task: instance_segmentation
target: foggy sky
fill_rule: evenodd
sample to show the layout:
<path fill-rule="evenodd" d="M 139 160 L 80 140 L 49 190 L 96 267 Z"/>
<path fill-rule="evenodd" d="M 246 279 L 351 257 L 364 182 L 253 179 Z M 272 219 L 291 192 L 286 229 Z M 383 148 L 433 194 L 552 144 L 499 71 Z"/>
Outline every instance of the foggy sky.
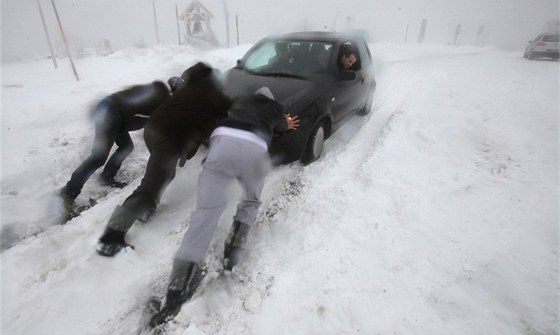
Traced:
<path fill-rule="evenodd" d="M 329 30 L 362 29 L 367 31 L 372 42 L 388 42 L 403 43 L 406 37 L 407 43 L 416 43 L 423 18 L 428 21 L 425 43 L 454 44 L 456 26 L 461 23 L 461 32 L 457 41 L 459 45 L 476 45 L 478 27 L 484 25 L 487 32 L 486 44 L 514 50 L 523 50 L 529 40 L 544 30 L 547 22 L 560 19 L 558 0 L 315 0 L 199 0 L 215 15 L 212 25 L 218 39 L 222 45 L 227 46 L 226 9 L 228 14 L 230 47 L 237 44 L 236 16 L 239 22 L 239 44 L 253 43 L 268 34 L 304 30 Z M 156 43 L 158 34 L 160 43 L 178 44 L 177 22 L 175 12 L 176 4 L 180 14 L 192 0 L 156 0 L 157 35 L 152 0 L 54 0 L 67 37 L 71 42 L 93 47 L 95 40 L 104 38 L 110 40 L 113 51 L 130 46 L 152 45 Z M 43 58 L 50 54 L 44 29 L 42 25 L 36 0 L 2 0 L 2 62 L 20 59 Z M 55 48 L 63 48 L 62 39 L 50 0 L 39 0 L 43 9 L 49 35 Z M 180 21 L 181 34 L 185 30 Z"/>

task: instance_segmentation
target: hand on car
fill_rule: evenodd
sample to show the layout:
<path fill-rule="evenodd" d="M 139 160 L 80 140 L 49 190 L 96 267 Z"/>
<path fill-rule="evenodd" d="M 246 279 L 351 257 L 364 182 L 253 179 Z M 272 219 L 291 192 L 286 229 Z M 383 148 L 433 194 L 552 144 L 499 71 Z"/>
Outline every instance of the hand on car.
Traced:
<path fill-rule="evenodd" d="M 285 116 L 288 126 L 287 130 L 297 130 L 297 129 L 299 126 L 299 119 L 297 115 L 292 117 L 290 114 L 285 114 Z"/>

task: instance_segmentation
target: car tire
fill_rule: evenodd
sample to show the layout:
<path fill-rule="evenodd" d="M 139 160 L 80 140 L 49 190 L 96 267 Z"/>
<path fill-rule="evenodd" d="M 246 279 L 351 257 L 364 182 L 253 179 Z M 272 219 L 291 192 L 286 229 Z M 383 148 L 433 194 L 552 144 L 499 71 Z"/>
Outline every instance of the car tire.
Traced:
<path fill-rule="evenodd" d="M 527 58 L 530 60 L 533 60 L 534 58 L 532 51 L 531 53 L 530 51 Z"/>
<path fill-rule="evenodd" d="M 304 153 L 301 159 L 302 164 L 307 165 L 319 159 L 322 153 L 323 148 L 326 137 L 326 129 L 323 121 L 319 121 L 310 133 L 306 146 Z"/>

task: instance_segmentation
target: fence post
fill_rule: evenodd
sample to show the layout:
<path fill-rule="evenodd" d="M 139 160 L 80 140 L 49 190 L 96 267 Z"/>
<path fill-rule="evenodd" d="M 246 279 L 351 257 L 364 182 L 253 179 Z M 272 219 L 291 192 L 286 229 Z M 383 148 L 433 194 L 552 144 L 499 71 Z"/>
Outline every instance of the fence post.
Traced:
<path fill-rule="evenodd" d="M 237 39 L 237 44 L 239 47 L 239 29 L 238 16 L 236 13 L 236 23 Z"/>
<path fill-rule="evenodd" d="M 178 9 L 177 5 L 175 2 L 176 18 L 177 25 L 178 39 L 179 45 L 181 45 L 180 30 L 179 20 Z"/>
<path fill-rule="evenodd" d="M 155 26 L 156 36 L 157 44 L 160 44 L 159 32 L 158 28 L 157 19 L 156 11 L 155 0 L 152 0 L 153 8 L 154 18 L 154 22 Z"/>
<path fill-rule="evenodd" d="M 77 80 L 78 81 L 79 81 L 79 77 L 76 70 L 69 47 L 67 41 L 57 10 L 55 5 L 54 0 L 51 0 L 51 1 L 59 27 L 60 32 L 62 36 L 68 55 L 73 71 Z"/>
<path fill-rule="evenodd" d="M 39 0 L 37 0 L 37 3 L 39 10 L 42 22 L 46 36 L 51 55 L 51 57 L 53 61 L 55 69 L 57 68 L 57 64 L 56 59 L 50 38 L 47 27 L 42 8 L 40 3 Z"/>
<path fill-rule="evenodd" d="M 427 19 L 423 19 L 419 36 L 418 41 L 418 43 L 420 43 L 424 42 L 425 38 L 425 36 L 427 25 Z"/>
<path fill-rule="evenodd" d="M 461 24 L 458 24 L 456 28 L 455 34 L 454 45 L 457 45 L 458 36 L 460 35 L 461 28 Z"/>
<path fill-rule="evenodd" d="M 408 43 L 407 42 L 407 38 L 408 34 L 409 24 L 407 24 L 406 27 L 405 33 L 404 44 Z"/>

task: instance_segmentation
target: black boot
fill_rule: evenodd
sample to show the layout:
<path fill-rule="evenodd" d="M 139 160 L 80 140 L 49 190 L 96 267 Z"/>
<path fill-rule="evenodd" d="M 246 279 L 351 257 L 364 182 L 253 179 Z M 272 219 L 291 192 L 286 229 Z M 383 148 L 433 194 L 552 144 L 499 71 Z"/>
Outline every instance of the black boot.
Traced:
<path fill-rule="evenodd" d="M 100 238 L 96 250 L 100 255 L 108 257 L 112 257 L 122 249 L 126 247 L 133 247 L 126 243 L 124 238 L 126 234 L 125 232 L 116 230 L 107 227 L 102 236 Z"/>
<path fill-rule="evenodd" d="M 80 191 L 75 191 L 71 189 L 67 184 L 66 186 L 65 186 L 59 190 L 59 194 L 62 199 L 64 203 L 65 207 L 71 206 L 74 202 L 75 198 L 79 195 Z"/>
<path fill-rule="evenodd" d="M 185 261 L 175 258 L 166 296 L 166 300 L 165 304 L 161 310 L 151 318 L 149 325 L 154 327 L 163 323 L 178 314 L 183 303 L 190 299 L 196 290 L 195 283 L 191 283 L 192 276 L 197 270 L 197 265 L 192 262 Z"/>
<path fill-rule="evenodd" d="M 136 219 L 134 212 L 127 208 L 122 206 L 117 206 L 112 214 L 105 231 L 99 240 L 97 247 L 97 252 L 101 255 L 109 257 L 113 256 L 125 247 L 130 246 L 125 242 L 124 238 L 127 232 L 133 224 Z"/>
<path fill-rule="evenodd" d="M 103 186 L 107 186 L 115 188 L 123 188 L 128 184 L 125 182 L 120 182 L 116 180 L 112 177 L 108 177 L 104 174 L 103 173 L 99 176 L 98 180 L 99 184 Z"/>
<path fill-rule="evenodd" d="M 61 223 L 64 223 L 70 220 L 76 216 L 76 210 L 74 205 L 74 201 L 77 196 L 80 192 L 73 192 L 70 187 L 66 186 L 60 189 L 57 193 L 61 200 Z"/>
<path fill-rule="evenodd" d="M 138 220 L 145 223 L 146 222 L 148 221 L 153 214 L 157 208 L 157 206 L 154 201 L 154 203 L 149 206 L 143 211 L 141 215 L 138 216 Z"/>
<path fill-rule="evenodd" d="M 235 220 L 232 225 L 231 229 L 225 242 L 224 249 L 224 268 L 231 271 L 234 266 L 239 262 L 244 245 L 248 234 L 250 229 L 250 226 L 239 221 Z"/>

